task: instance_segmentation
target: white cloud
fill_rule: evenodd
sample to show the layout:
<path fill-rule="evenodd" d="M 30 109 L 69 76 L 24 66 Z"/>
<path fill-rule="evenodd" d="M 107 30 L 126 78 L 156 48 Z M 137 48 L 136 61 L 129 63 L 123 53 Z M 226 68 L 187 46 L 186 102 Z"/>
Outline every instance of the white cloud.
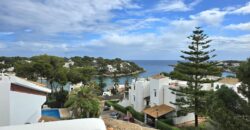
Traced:
<path fill-rule="evenodd" d="M 246 22 L 248 23 L 233 24 L 232 24 L 225 26 L 226 29 L 239 30 L 250 30 L 250 22 Z"/>
<path fill-rule="evenodd" d="M 0 24 L 9 25 L 16 29 L 16 28 L 20 29 L 27 28 L 27 27 L 37 32 L 51 33 L 66 32 L 92 31 L 100 31 L 105 28 L 104 24 L 108 24 L 108 22 L 113 16 L 112 10 L 119 10 L 125 8 L 140 8 L 131 2 L 131 0 L 72 0 L 68 1 L 54 0 L 37 1 L 31 0 L 2 0 L 0 3 Z"/>
<path fill-rule="evenodd" d="M 187 11 L 192 9 L 193 7 L 194 6 L 201 2 L 201 0 L 195 0 L 189 4 L 184 3 L 184 1 L 182 0 L 161 0 L 156 6 L 153 10 L 156 11 L 166 11 L 164 12 L 173 11 Z"/>
<path fill-rule="evenodd" d="M 186 43 L 187 39 L 187 36 L 193 28 L 189 25 L 191 24 L 185 25 L 187 29 L 183 29 L 179 24 L 177 25 L 171 25 L 167 27 L 164 29 L 160 29 L 158 33 L 138 33 L 120 33 L 122 34 L 117 33 L 109 34 L 105 35 L 99 39 L 98 40 L 96 39 L 91 41 L 86 45 L 91 46 L 96 46 L 100 47 L 111 48 L 115 46 L 119 46 L 119 50 L 122 50 L 126 48 L 131 48 L 135 49 L 135 48 L 141 53 L 145 53 L 142 51 L 157 51 L 157 50 L 161 51 L 166 50 L 170 51 L 174 51 L 178 50 L 184 46 L 183 43 Z"/>
<path fill-rule="evenodd" d="M 211 9 L 203 11 L 195 15 L 191 15 L 190 18 L 193 20 L 199 21 L 200 23 L 204 23 L 209 25 L 213 25 L 216 26 L 221 24 L 222 21 L 223 23 L 224 17 L 227 13 L 226 11 L 221 11 L 220 9 L 216 8 L 213 9 Z"/>
<path fill-rule="evenodd" d="M 250 49 L 250 34 L 247 34 L 243 35 L 230 37 L 222 36 L 211 36 L 211 38 L 213 41 L 214 48 L 217 48 L 217 50 L 221 50 L 234 51 L 249 51 Z"/>
<path fill-rule="evenodd" d="M 15 33 L 13 32 L 0 32 L 0 35 L 13 35 Z"/>
<path fill-rule="evenodd" d="M 186 32 L 191 32 L 191 30 L 192 30 L 197 26 L 199 25 L 199 21 L 194 20 L 190 20 L 181 19 L 172 21 L 171 22 L 170 24 L 174 26 L 176 26 L 174 27 L 181 31 Z"/>
<path fill-rule="evenodd" d="M 250 14 L 250 2 L 246 3 L 246 5 L 238 8 L 237 8 L 233 11 L 230 13 L 239 14 Z"/>
<path fill-rule="evenodd" d="M 140 30 L 141 29 L 155 28 L 155 27 L 151 25 L 154 23 L 158 23 L 156 22 L 164 23 L 165 21 L 165 19 L 163 18 L 159 19 L 161 18 L 149 17 L 148 18 L 144 18 L 132 19 L 118 20 L 116 23 L 115 22 L 116 26 L 120 26 L 111 30 L 113 31 L 110 33 L 119 32 L 136 31 Z"/>

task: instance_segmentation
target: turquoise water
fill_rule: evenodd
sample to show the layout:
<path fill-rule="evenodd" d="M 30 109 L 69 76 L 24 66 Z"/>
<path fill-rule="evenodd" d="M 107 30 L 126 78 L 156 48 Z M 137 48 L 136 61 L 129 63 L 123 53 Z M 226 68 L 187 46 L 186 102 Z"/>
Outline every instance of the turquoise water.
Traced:
<path fill-rule="evenodd" d="M 54 117 L 55 118 L 60 119 L 60 114 L 58 109 L 43 109 L 42 112 L 42 116 Z"/>

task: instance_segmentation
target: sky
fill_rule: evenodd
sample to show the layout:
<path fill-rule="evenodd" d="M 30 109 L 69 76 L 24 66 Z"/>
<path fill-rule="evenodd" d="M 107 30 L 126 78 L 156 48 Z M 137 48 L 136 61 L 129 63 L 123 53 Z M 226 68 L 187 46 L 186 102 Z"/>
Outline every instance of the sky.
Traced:
<path fill-rule="evenodd" d="M 244 0 L 0 0 L 0 56 L 25 56 L 29 57 L 35 55 L 46 54 L 66 57 L 77 56 L 89 56 L 109 58 L 114 58 L 118 57 L 123 59 L 134 60 L 180 60 L 181 50 L 186 50 L 190 42 L 187 38 L 195 27 L 200 26 L 212 41 L 211 43 L 211 49 L 216 49 L 215 54 L 217 54 L 216 60 L 244 60 L 250 57 L 250 1 Z"/>

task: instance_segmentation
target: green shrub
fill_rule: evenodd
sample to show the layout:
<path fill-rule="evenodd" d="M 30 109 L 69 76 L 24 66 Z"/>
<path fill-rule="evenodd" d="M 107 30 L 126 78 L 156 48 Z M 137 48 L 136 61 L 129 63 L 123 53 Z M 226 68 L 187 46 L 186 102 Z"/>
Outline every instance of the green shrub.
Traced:
<path fill-rule="evenodd" d="M 106 101 L 107 104 L 114 107 L 114 109 L 115 109 L 125 114 L 126 114 L 127 111 L 126 108 L 118 104 L 111 101 Z"/>
<path fill-rule="evenodd" d="M 136 111 L 130 106 L 126 107 L 126 108 L 114 102 L 110 101 L 106 101 L 106 105 L 107 104 L 114 107 L 114 109 L 115 109 L 126 114 L 127 111 L 129 111 L 135 119 L 140 120 L 138 121 L 144 122 L 144 114 L 141 113 Z M 162 120 L 158 120 L 157 123 L 157 129 L 164 130 L 180 130 L 179 128 L 171 126 L 170 124 L 174 122 L 173 121 L 172 119 L 160 119 Z"/>
<path fill-rule="evenodd" d="M 173 119 L 172 118 L 169 118 L 165 119 L 161 119 L 159 120 L 165 123 L 170 125 L 174 125 Z"/>
<path fill-rule="evenodd" d="M 181 130 L 178 128 L 165 123 L 162 121 L 159 120 L 155 123 L 157 123 L 157 129 L 164 130 Z"/>
<path fill-rule="evenodd" d="M 130 106 L 128 106 L 127 109 L 133 116 L 134 118 L 142 122 L 144 122 L 144 115 L 143 114 L 136 111 Z"/>

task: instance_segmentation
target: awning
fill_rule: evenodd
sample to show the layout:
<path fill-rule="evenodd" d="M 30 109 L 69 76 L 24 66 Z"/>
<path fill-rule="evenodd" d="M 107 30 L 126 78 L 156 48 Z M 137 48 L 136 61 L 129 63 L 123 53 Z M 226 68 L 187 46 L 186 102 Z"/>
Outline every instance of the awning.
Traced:
<path fill-rule="evenodd" d="M 174 108 L 164 104 L 161 105 L 148 108 L 143 111 L 144 113 L 151 116 L 155 118 L 157 118 L 171 112 L 175 110 Z"/>

